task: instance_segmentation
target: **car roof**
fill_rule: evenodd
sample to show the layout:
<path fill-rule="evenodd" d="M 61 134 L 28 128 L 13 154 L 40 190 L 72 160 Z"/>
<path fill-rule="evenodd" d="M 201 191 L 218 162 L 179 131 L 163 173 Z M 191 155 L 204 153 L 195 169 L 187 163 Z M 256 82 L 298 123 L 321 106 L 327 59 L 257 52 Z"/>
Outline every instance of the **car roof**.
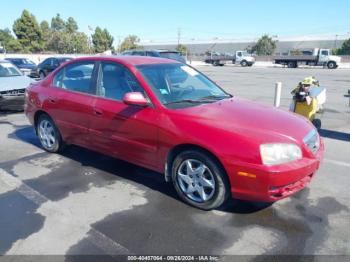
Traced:
<path fill-rule="evenodd" d="M 113 61 L 122 63 L 134 66 L 148 64 L 154 64 L 175 63 L 181 63 L 177 61 L 164 58 L 155 57 L 141 56 L 92 56 L 90 57 L 83 57 L 75 59 L 74 61 L 78 61 L 78 60 L 82 61 L 87 60 L 96 60 Z"/>
<path fill-rule="evenodd" d="M 3 59 L 0 59 L 0 63 L 11 63 L 11 61 Z"/>

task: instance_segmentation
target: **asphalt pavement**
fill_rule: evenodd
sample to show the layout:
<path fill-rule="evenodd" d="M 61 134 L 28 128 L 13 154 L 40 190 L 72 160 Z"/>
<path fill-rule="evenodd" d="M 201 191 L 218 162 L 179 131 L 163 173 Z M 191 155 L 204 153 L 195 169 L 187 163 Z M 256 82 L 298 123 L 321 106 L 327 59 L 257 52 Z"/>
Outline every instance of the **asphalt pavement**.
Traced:
<path fill-rule="evenodd" d="M 0 255 L 93 255 L 108 254 L 112 256 L 121 254 L 222 255 L 253 255 L 249 260 L 261 262 L 261 257 L 255 255 L 350 255 L 350 112 L 348 92 L 350 88 L 350 70 L 263 68 L 255 68 L 198 66 L 198 69 L 206 73 L 226 90 L 236 96 L 273 105 L 274 85 L 277 80 L 283 83 L 281 107 L 287 111 L 291 97 L 289 92 L 306 76 L 314 75 L 327 90 L 327 100 L 320 133 L 324 138 L 326 147 L 325 158 L 320 170 L 307 188 L 291 197 L 272 204 L 249 202 L 233 200 L 220 210 L 206 212 L 191 207 L 180 201 L 171 185 L 164 182 L 163 175 L 96 153 L 71 145 L 61 154 L 48 154 L 41 148 L 33 130 L 22 113 L 7 112 L 0 114 Z"/>

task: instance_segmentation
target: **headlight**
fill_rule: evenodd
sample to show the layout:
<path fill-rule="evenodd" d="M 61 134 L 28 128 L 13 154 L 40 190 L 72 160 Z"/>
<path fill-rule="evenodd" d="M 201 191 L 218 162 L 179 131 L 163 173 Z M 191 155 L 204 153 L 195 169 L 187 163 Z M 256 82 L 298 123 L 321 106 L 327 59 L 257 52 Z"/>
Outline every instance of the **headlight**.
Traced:
<path fill-rule="evenodd" d="M 260 154 L 264 165 L 276 165 L 289 162 L 303 158 L 302 157 L 302 153 L 300 147 L 294 144 L 280 143 L 275 143 L 273 144 L 264 144 L 260 145 Z"/>

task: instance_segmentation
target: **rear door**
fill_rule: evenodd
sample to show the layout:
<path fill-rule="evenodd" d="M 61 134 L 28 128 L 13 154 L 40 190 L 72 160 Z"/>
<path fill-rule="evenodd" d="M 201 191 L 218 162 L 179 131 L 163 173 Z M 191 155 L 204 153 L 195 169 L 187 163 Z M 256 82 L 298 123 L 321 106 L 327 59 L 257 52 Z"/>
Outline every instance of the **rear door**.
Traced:
<path fill-rule="evenodd" d="M 99 98 L 97 98 L 93 109 L 95 113 L 90 128 L 91 141 L 98 150 L 136 164 L 142 165 L 149 168 L 156 167 L 156 155 L 158 146 L 157 133 L 158 111 L 152 106 L 146 107 L 142 107 L 127 105 L 122 101 L 124 96 L 127 92 L 142 92 L 147 98 L 146 94 L 134 76 L 127 68 L 120 64 L 112 62 L 101 62 L 97 84 L 98 94 Z"/>
<path fill-rule="evenodd" d="M 71 143 L 86 146 L 84 145 L 89 145 L 88 140 L 88 132 L 89 122 L 93 114 L 93 103 L 96 94 L 95 61 L 84 61 L 67 65 L 56 74 L 49 90 L 47 105 L 47 111 L 53 118 L 59 129 L 60 130 L 64 140 Z"/>

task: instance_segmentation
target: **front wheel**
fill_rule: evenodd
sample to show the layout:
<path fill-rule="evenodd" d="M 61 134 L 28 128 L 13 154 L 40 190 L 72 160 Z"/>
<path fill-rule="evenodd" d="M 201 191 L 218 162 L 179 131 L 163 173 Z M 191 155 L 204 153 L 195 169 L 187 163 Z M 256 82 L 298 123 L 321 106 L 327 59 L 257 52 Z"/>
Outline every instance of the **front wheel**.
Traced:
<path fill-rule="evenodd" d="M 60 133 L 53 121 L 48 115 L 44 114 L 40 116 L 36 126 L 36 132 L 43 148 L 47 151 L 53 153 L 59 152 L 63 147 L 64 144 Z"/>
<path fill-rule="evenodd" d="M 330 61 L 330 63 L 329 61 L 327 65 L 328 69 L 334 69 L 338 66 L 337 65 L 334 61 Z"/>
<path fill-rule="evenodd" d="M 207 153 L 198 150 L 189 150 L 181 153 L 176 157 L 172 165 L 172 180 L 175 188 L 178 194 L 183 201 L 199 209 L 208 210 L 214 209 L 220 207 L 228 198 L 230 194 L 230 186 L 225 172 L 218 162 Z"/>
<path fill-rule="evenodd" d="M 241 66 L 244 67 L 248 66 L 248 64 L 246 60 L 242 60 L 244 61 L 241 61 Z"/>
<path fill-rule="evenodd" d="M 43 71 L 40 71 L 39 76 L 39 77 L 41 80 L 45 78 L 46 77 Z"/>

